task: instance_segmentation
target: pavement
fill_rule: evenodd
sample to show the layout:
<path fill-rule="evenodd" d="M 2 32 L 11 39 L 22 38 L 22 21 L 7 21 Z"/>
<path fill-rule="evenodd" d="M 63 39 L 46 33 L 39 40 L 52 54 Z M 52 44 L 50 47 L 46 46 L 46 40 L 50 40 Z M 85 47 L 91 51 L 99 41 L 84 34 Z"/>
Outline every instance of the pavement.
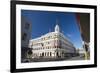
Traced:
<path fill-rule="evenodd" d="M 76 57 L 72 57 L 67 60 L 84 60 L 86 59 L 82 56 L 74 56 Z"/>
<path fill-rule="evenodd" d="M 71 57 L 67 58 L 69 57 L 63 58 L 40 58 L 28 59 L 22 62 L 25 62 L 23 63 L 30 62 L 43 62 L 54 61 L 58 61 L 71 60 L 69 61 L 74 60 L 85 60 L 84 56 L 80 55 L 78 56 Z"/>

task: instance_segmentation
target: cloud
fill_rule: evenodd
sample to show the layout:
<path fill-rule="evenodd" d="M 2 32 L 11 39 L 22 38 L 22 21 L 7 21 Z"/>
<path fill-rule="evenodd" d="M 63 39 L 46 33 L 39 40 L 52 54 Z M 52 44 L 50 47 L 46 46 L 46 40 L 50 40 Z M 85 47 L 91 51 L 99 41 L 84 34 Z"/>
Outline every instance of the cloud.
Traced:
<path fill-rule="evenodd" d="M 72 35 L 71 34 L 67 34 L 68 37 L 72 37 Z"/>

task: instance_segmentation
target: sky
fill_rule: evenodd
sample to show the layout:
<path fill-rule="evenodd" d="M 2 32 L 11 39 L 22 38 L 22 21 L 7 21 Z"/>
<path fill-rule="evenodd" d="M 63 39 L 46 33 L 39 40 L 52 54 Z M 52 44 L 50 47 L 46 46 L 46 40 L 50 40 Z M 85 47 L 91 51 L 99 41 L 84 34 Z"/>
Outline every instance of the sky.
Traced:
<path fill-rule="evenodd" d="M 67 12 L 60 12 L 46 11 L 42 11 L 28 10 L 21 10 L 21 16 L 24 16 L 27 20 L 28 21 L 32 24 L 32 33 L 31 37 L 33 37 L 30 39 L 33 39 L 37 37 L 41 37 L 40 36 L 45 34 L 51 31 L 52 32 L 53 32 L 56 24 L 57 22 L 60 28 L 60 31 L 73 43 L 75 47 L 80 49 L 81 47 L 82 49 L 82 40 L 78 26 L 78 24 L 76 18 L 75 13 Z"/>

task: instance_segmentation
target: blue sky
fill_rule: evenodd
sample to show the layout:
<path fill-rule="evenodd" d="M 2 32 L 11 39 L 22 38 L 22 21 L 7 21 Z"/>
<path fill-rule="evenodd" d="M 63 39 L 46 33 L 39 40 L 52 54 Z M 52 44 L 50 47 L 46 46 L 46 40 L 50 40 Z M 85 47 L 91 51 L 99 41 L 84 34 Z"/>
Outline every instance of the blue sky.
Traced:
<path fill-rule="evenodd" d="M 78 26 L 76 18 L 75 13 L 67 12 L 58 12 L 44 11 L 27 10 L 22 10 L 21 13 L 21 15 L 25 17 L 32 25 L 32 36 L 30 37 L 34 38 L 39 37 L 44 34 L 48 33 L 50 31 L 54 31 L 54 28 L 56 24 L 56 22 L 57 20 L 60 27 L 61 32 L 67 37 L 69 38 L 71 42 L 75 45 L 76 48 L 82 48 L 82 43 L 81 39 L 82 40 Z"/>

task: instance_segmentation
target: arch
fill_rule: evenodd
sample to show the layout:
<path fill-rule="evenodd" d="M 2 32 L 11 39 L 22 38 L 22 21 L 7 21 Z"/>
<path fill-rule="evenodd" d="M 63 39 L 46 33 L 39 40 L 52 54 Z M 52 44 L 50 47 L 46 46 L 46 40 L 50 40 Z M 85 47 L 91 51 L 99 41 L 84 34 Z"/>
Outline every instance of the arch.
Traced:
<path fill-rule="evenodd" d="M 44 56 L 44 52 L 42 52 L 42 58 Z"/>

